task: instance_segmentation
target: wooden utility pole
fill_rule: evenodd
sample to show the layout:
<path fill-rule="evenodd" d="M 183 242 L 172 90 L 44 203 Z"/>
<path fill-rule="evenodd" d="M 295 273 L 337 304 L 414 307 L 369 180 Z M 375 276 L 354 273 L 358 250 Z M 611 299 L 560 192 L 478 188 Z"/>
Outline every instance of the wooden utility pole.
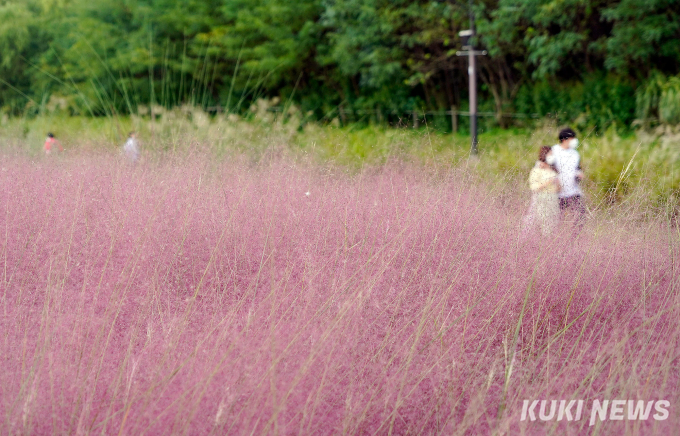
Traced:
<path fill-rule="evenodd" d="M 464 30 L 458 33 L 464 40 L 463 51 L 458 51 L 456 56 L 468 56 L 469 64 L 468 70 L 469 78 L 469 107 L 471 142 L 471 153 L 476 155 L 478 151 L 477 124 L 477 94 L 476 71 L 476 56 L 486 55 L 487 51 L 475 51 L 472 39 L 475 35 L 474 17 L 472 5 L 474 0 L 470 0 L 469 5 L 470 29 Z"/>

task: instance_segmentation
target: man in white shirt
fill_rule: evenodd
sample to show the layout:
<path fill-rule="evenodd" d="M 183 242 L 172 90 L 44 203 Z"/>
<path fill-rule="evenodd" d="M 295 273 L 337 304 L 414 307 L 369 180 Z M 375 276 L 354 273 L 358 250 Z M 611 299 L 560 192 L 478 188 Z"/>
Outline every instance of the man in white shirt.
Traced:
<path fill-rule="evenodd" d="M 555 157 L 555 166 L 558 172 L 558 179 L 561 186 L 561 190 L 558 195 L 562 215 L 568 211 L 572 211 L 576 213 L 579 227 L 583 225 L 583 219 L 585 215 L 585 208 L 583 198 L 583 193 L 580 187 L 579 182 L 584 178 L 580 163 L 580 155 L 576 149 L 578 146 L 578 140 L 574 131 L 570 128 L 565 128 L 559 132 L 558 138 L 560 143 L 552 147 L 552 152 Z"/>

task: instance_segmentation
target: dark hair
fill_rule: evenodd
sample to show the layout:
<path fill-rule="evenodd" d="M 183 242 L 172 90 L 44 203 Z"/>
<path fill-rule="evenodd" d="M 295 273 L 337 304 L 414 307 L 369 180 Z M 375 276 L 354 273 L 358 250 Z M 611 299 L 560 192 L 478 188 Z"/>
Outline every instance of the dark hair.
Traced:
<path fill-rule="evenodd" d="M 47 136 L 51 138 L 55 138 L 54 137 L 53 133 L 49 132 L 48 134 L 47 132 Z"/>
<path fill-rule="evenodd" d="M 560 142 L 566 139 L 576 137 L 576 133 L 571 128 L 568 127 L 563 129 L 559 132 L 558 138 Z"/>
<path fill-rule="evenodd" d="M 130 137 L 136 133 L 134 131 L 130 131 L 128 136 Z"/>
<path fill-rule="evenodd" d="M 552 150 L 553 149 L 549 146 L 541 146 L 539 150 L 538 159 L 540 161 L 546 163 L 546 157 Z"/>

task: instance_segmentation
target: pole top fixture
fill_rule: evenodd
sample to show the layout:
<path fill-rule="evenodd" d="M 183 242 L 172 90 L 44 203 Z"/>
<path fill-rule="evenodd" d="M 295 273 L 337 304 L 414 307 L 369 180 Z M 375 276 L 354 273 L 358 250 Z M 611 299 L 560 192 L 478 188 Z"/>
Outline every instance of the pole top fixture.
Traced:
<path fill-rule="evenodd" d="M 456 56 L 468 56 L 471 54 L 475 56 L 482 56 L 487 55 L 487 51 L 485 50 L 480 50 L 482 51 L 476 50 L 469 50 L 469 46 L 463 47 L 467 50 L 463 51 L 456 51 Z"/>

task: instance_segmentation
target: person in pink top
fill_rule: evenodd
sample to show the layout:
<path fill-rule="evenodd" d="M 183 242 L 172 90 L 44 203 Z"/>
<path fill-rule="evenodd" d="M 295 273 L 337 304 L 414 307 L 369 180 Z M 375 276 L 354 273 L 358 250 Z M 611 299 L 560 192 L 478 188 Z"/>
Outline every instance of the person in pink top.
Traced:
<path fill-rule="evenodd" d="M 46 155 L 49 155 L 54 147 L 58 147 L 59 151 L 63 152 L 64 150 L 60 143 L 54 136 L 52 133 L 48 133 L 45 142 L 44 146 L 44 150 Z"/>

